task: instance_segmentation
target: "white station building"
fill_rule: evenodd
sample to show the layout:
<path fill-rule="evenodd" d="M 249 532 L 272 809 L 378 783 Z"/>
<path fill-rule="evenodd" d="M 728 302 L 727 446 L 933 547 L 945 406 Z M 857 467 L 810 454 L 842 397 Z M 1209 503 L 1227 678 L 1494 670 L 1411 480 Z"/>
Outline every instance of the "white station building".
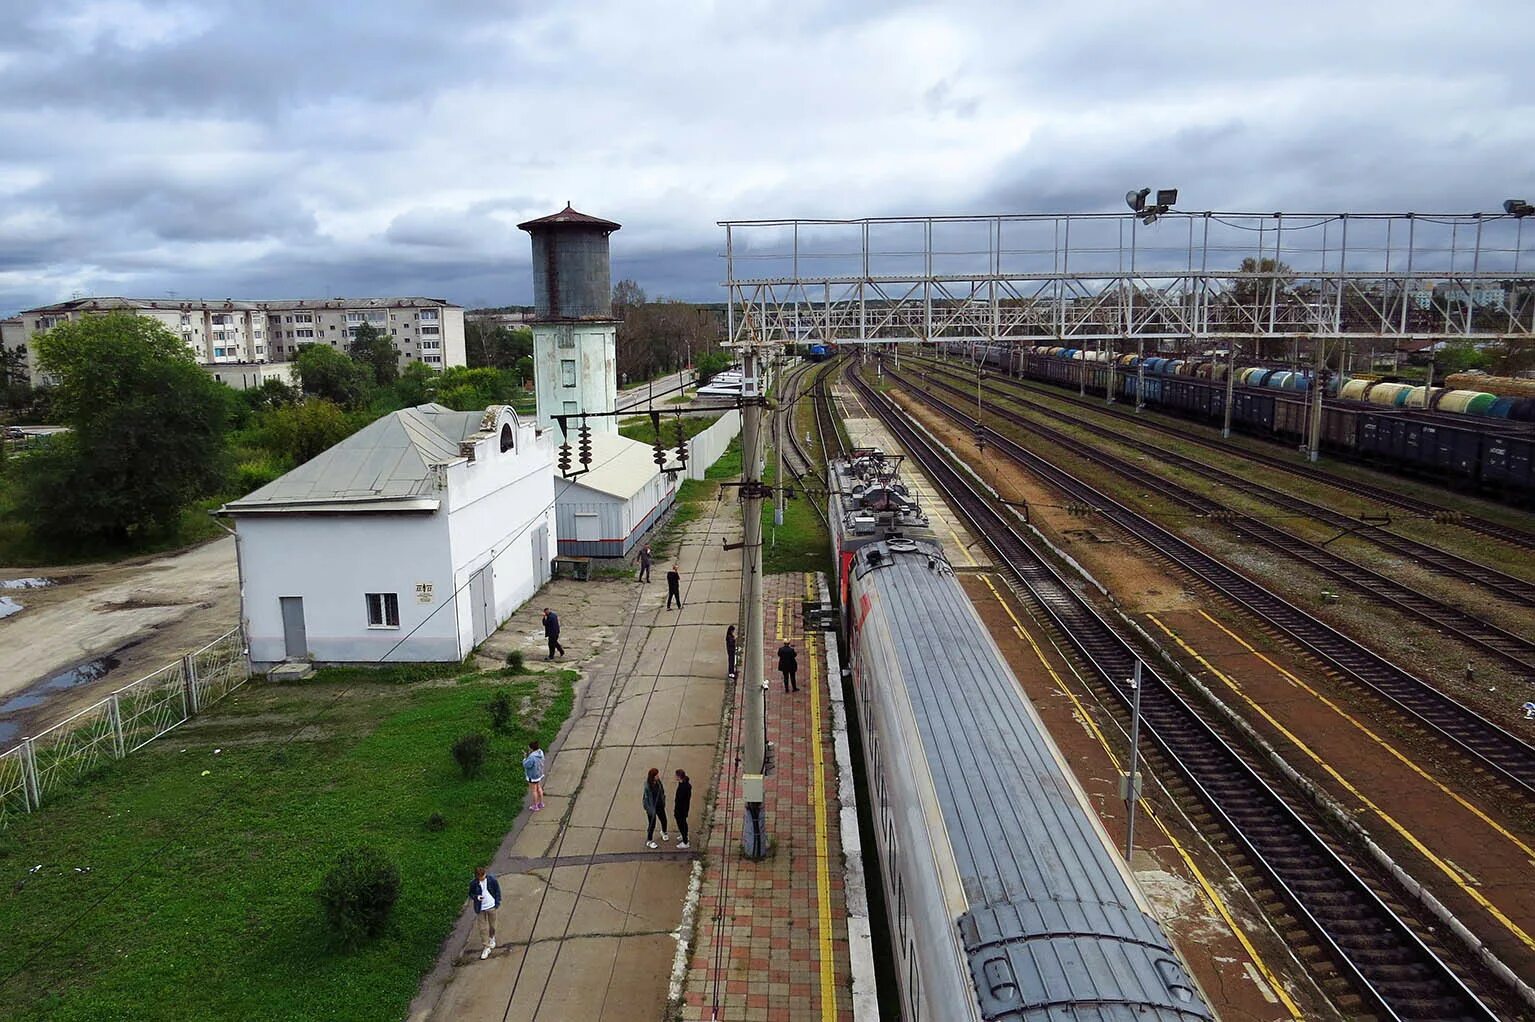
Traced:
<path fill-rule="evenodd" d="M 245 623 L 252 661 L 262 665 L 307 658 L 317 662 L 461 661 L 547 581 L 556 546 L 552 436 L 504 405 L 466 413 L 429 403 L 387 415 L 280 478 L 221 509 L 236 522 Z"/>

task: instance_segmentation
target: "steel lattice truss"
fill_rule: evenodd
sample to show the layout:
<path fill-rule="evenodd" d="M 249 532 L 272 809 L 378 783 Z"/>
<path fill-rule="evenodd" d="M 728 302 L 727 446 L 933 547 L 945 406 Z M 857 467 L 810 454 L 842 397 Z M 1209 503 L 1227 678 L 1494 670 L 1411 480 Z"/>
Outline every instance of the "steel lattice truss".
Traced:
<path fill-rule="evenodd" d="M 1381 347 L 1410 340 L 1535 338 L 1535 225 L 1505 214 L 1281 214 L 1169 212 L 1148 225 L 1127 214 L 1057 214 L 848 220 L 725 221 L 730 340 L 737 344 L 817 341 L 882 343 L 940 338 L 973 342 L 1090 344 L 1211 339 L 1360 338 Z"/>

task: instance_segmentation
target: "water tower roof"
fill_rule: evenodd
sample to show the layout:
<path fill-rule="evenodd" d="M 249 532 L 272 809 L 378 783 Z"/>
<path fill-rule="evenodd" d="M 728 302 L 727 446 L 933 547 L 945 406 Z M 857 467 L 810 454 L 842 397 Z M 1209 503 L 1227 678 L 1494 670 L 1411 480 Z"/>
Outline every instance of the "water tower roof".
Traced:
<path fill-rule="evenodd" d="M 530 232 L 544 230 L 567 228 L 584 228 L 610 233 L 622 227 L 618 223 L 584 214 L 574 210 L 569 203 L 561 212 L 521 223 L 517 228 Z"/>

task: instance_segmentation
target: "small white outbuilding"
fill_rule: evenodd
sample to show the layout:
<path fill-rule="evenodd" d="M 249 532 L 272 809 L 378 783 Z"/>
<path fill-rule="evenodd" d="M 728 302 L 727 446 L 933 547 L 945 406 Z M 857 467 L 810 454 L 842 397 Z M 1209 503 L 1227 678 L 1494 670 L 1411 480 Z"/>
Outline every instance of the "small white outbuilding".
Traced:
<path fill-rule="evenodd" d="M 677 472 L 663 472 L 654 460 L 653 446 L 616 434 L 592 432 L 592 465 L 572 478 L 556 478 L 558 550 L 562 556 L 627 557 L 639 541 L 674 503 L 679 485 Z"/>
<path fill-rule="evenodd" d="M 428 404 L 388 414 L 280 478 L 221 509 L 235 519 L 241 572 L 243 613 L 252 660 L 260 665 L 307 658 L 319 662 L 461 661 L 547 581 L 556 546 L 552 436 L 503 405 L 468 413 Z"/>

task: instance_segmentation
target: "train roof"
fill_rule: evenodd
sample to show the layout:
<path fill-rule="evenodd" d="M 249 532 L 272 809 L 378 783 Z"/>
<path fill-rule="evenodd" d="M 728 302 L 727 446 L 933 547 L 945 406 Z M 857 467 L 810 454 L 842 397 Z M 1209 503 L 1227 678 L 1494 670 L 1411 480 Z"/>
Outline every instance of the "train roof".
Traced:
<path fill-rule="evenodd" d="M 1025 1022 L 1055 1018 L 1061 1004 L 1080 1003 L 1090 979 L 1094 1011 L 1074 1018 L 1211 1018 L 1159 925 L 1149 916 L 1065 762 L 936 545 L 903 537 L 861 546 L 852 569 L 865 596 L 874 592 L 881 613 L 862 627 L 881 627 L 906 687 L 969 906 L 956 923 L 987 1022 Z M 861 621 L 872 605 L 853 611 Z"/>

